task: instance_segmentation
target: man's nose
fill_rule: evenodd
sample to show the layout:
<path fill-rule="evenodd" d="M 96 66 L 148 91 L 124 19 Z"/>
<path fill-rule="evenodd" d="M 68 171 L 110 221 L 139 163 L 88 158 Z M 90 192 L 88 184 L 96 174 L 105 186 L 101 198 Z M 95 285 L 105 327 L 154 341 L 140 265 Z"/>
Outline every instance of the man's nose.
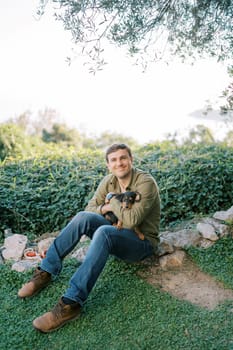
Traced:
<path fill-rule="evenodd" d="M 123 160 L 119 158 L 119 159 L 116 160 L 117 165 L 121 165 L 123 161 Z"/>

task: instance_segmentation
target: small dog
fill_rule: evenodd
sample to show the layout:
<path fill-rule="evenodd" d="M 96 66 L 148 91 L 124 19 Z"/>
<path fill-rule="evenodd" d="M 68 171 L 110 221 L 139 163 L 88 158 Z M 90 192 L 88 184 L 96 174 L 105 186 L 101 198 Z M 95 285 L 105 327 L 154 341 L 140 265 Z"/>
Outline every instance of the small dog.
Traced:
<path fill-rule="evenodd" d="M 115 197 L 117 199 L 121 202 L 121 206 L 125 209 L 131 209 L 133 204 L 136 202 L 140 201 L 141 197 L 140 193 L 132 191 L 127 191 L 123 193 L 117 193 L 109 192 L 106 196 L 105 200 L 105 204 L 107 204 L 110 202 L 111 198 Z M 109 211 L 104 216 L 105 218 L 111 222 L 113 226 L 115 226 L 119 229 L 121 229 L 123 224 L 116 216 L 113 212 Z M 142 240 L 145 238 L 143 232 L 142 234 L 136 226 L 134 229 L 139 238 Z"/>

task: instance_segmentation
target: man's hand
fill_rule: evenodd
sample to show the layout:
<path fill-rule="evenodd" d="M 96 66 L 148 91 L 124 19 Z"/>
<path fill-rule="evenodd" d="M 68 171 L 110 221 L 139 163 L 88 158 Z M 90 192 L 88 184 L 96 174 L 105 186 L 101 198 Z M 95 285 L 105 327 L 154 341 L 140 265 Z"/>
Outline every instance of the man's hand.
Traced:
<path fill-rule="evenodd" d="M 110 192 L 106 195 L 105 200 L 105 204 L 109 204 L 111 199 L 115 196 L 116 196 L 116 193 L 112 192 Z"/>
<path fill-rule="evenodd" d="M 112 206 L 111 208 L 110 200 L 117 194 L 113 192 L 110 192 L 106 195 L 105 200 L 105 205 L 104 203 L 101 207 L 101 214 L 104 215 L 107 213 L 107 212 L 112 211 Z"/>
<path fill-rule="evenodd" d="M 101 214 L 103 215 L 110 211 L 112 211 L 112 209 L 111 204 L 108 203 L 104 204 L 101 208 Z"/>

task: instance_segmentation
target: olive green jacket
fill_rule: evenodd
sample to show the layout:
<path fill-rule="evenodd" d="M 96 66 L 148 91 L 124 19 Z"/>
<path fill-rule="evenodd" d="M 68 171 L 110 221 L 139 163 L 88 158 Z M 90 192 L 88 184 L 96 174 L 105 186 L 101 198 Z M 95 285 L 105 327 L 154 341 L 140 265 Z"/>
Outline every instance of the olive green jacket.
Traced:
<path fill-rule="evenodd" d="M 156 181 L 150 174 L 138 169 L 132 169 L 132 174 L 130 183 L 126 190 L 129 191 L 136 191 L 141 194 L 141 198 L 139 202 L 135 202 L 131 209 L 123 209 L 120 202 L 114 197 L 111 200 L 111 204 L 114 213 L 123 224 L 123 228 L 133 229 L 137 226 L 149 241 L 150 240 L 154 247 L 155 251 L 157 247 L 160 221 L 160 201 L 159 190 Z M 85 210 L 101 214 L 101 205 L 104 204 L 106 195 L 110 192 L 119 193 L 121 192 L 120 186 L 115 175 L 109 174 L 103 178 L 92 198 L 89 202 Z"/>

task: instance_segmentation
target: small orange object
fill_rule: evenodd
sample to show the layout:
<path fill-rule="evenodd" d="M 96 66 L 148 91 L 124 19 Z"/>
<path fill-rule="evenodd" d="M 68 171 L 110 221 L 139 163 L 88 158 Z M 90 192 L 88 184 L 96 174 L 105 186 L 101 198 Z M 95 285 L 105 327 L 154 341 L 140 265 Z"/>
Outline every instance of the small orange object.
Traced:
<path fill-rule="evenodd" d="M 34 251 L 28 251 L 27 253 L 26 251 L 26 256 L 31 257 L 32 257 L 36 256 L 36 252 Z"/>

